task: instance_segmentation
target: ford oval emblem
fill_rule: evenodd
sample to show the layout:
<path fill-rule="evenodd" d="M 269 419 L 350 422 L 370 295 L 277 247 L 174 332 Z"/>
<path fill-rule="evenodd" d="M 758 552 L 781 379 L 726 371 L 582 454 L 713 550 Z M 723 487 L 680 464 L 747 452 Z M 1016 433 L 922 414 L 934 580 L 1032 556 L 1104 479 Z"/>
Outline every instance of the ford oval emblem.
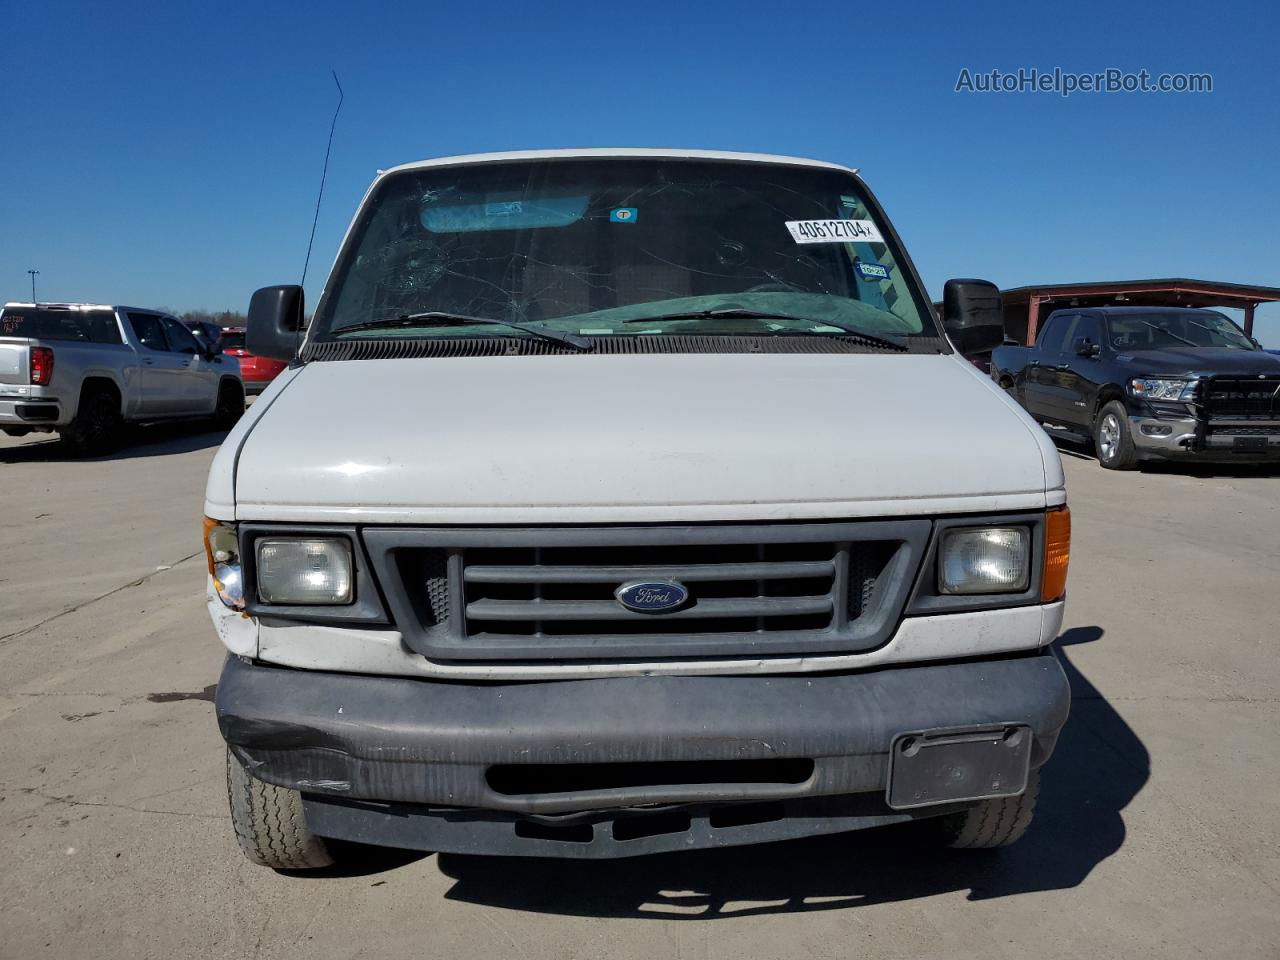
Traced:
<path fill-rule="evenodd" d="M 689 591 L 684 585 L 673 581 L 655 581 L 653 582 L 633 582 L 624 584 L 615 591 L 614 595 L 619 604 L 632 611 L 643 613 L 662 613 L 671 611 L 683 605 L 689 598 Z"/>

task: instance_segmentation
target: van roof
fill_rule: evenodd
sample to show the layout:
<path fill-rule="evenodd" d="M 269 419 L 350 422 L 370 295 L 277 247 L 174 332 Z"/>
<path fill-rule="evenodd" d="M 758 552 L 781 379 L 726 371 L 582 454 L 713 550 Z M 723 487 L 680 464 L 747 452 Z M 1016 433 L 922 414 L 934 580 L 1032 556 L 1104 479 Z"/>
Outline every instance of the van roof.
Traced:
<path fill-rule="evenodd" d="M 495 152 L 435 158 L 402 164 L 379 172 L 379 176 L 410 170 L 450 166 L 474 165 L 525 160 L 562 159 L 618 158 L 706 159 L 727 161 L 821 168 L 856 174 L 856 169 L 829 162 L 791 156 L 728 151 L 667 148 L 612 148 L 580 148 Z"/>

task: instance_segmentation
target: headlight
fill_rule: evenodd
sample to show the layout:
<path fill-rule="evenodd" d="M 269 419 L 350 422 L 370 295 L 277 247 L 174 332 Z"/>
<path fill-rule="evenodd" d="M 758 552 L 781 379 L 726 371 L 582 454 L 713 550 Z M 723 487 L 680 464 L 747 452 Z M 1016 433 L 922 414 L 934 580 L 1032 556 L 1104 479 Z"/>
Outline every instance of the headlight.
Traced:
<path fill-rule="evenodd" d="M 1031 560 L 1030 547 L 1030 530 L 1025 527 L 953 528 L 944 532 L 939 552 L 938 568 L 939 592 L 945 594 L 981 594 L 1022 592 L 1029 588 Z"/>
<path fill-rule="evenodd" d="M 1130 381 L 1130 387 L 1133 394 L 1144 399 L 1163 400 L 1192 400 L 1194 396 L 1195 382 L 1181 379 L 1141 378 L 1135 378 Z"/>
<path fill-rule="evenodd" d="M 333 605 L 350 604 L 353 600 L 352 552 L 348 540 L 339 538 L 312 539 L 292 538 L 265 538 L 257 541 L 256 550 L 257 587 L 259 599 L 265 603 L 296 605 Z"/>
<path fill-rule="evenodd" d="M 235 525 L 223 523 L 209 518 L 204 518 L 204 542 L 208 570 L 219 598 L 229 608 L 240 610 L 244 609 L 243 582 Z"/>

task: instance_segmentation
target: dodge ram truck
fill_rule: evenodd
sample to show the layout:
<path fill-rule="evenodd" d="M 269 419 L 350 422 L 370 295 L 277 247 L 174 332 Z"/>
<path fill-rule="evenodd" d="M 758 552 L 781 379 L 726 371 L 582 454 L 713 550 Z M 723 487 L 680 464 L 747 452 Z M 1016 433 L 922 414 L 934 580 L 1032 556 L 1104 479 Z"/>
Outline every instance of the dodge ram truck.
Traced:
<path fill-rule="evenodd" d="M 244 412 L 244 392 L 236 359 L 222 357 L 217 349 L 202 344 L 176 318 L 153 311 L 129 307 L 86 304 L 8 303 L 0 311 L 0 428 L 12 436 L 57 431 L 74 449 L 86 454 L 104 454 L 117 447 L 126 424 L 189 417 L 213 417 L 219 428 L 230 429 Z"/>
<path fill-rule="evenodd" d="M 1049 315 L 1032 347 L 1002 346 L 993 352 L 990 375 L 1053 434 L 1092 443 L 1101 467 L 1126 471 L 1150 460 L 1280 461 L 1280 358 L 1269 354 L 1223 314 L 1208 309 L 1126 306 L 1058 309 Z"/>
<path fill-rule="evenodd" d="M 204 506 L 209 612 L 227 655 L 215 697 L 234 833 L 251 861 L 279 869 L 324 866 L 353 843 L 475 854 L 599 858 L 779 840 L 912 821 L 954 847 L 994 847 L 1015 841 L 1030 824 L 1042 771 L 1068 715 L 1069 687 L 1052 646 L 1062 622 L 1071 529 L 1062 466 L 1050 439 L 1006 393 L 962 358 L 1001 342 L 1000 293 L 986 281 L 949 280 L 941 323 L 895 230 L 857 172 L 831 163 L 756 154 L 623 149 L 494 154 L 416 162 L 379 173 L 359 207 L 305 333 L 299 286 L 266 287 L 251 297 L 246 348 L 289 362 L 224 442 L 211 467 Z"/>

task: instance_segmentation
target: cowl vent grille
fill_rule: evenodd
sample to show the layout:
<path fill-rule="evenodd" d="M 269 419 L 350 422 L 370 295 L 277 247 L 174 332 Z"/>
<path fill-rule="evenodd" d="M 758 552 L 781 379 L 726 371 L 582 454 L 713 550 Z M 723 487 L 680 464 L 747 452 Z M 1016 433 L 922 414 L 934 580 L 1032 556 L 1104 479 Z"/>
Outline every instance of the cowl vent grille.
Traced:
<path fill-rule="evenodd" d="M 895 352 L 855 336 L 765 336 L 665 335 L 613 335 L 591 339 L 592 350 L 585 351 L 530 337 L 464 337 L 395 338 L 381 337 L 307 343 L 300 357 L 302 361 L 330 361 L 501 356 L 684 354 L 859 354 Z M 935 354 L 947 350 L 942 341 L 935 338 L 913 338 L 906 341 L 910 353 Z"/>

